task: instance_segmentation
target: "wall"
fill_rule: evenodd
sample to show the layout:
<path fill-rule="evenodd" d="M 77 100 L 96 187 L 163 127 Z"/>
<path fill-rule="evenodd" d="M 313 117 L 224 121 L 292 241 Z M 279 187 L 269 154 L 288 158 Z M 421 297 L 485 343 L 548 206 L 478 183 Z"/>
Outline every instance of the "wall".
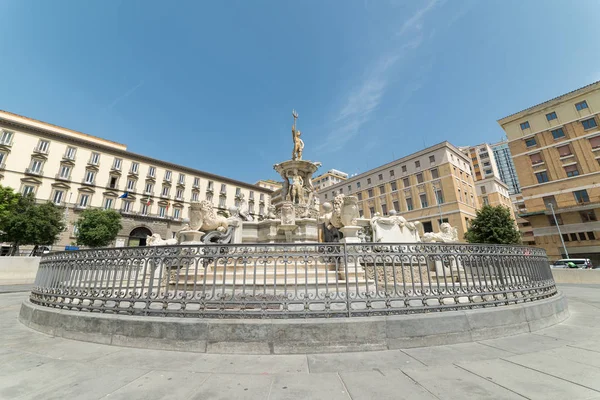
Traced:
<path fill-rule="evenodd" d="M 35 279 L 40 261 L 40 257 L 0 257 L 0 285 L 25 284 L 32 284 Z"/>
<path fill-rule="evenodd" d="M 591 284 L 600 284 L 600 270 L 569 269 L 552 269 L 553 276 L 556 283 Z"/>

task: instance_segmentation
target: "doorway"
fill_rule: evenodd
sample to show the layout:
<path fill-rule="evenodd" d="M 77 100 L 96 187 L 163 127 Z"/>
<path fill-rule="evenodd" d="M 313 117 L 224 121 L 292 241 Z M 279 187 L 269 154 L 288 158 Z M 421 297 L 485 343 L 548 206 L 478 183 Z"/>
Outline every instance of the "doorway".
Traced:
<path fill-rule="evenodd" d="M 152 232 L 148 228 L 142 227 L 137 227 L 130 232 L 128 243 L 128 247 L 146 246 L 147 236 L 151 236 Z"/>

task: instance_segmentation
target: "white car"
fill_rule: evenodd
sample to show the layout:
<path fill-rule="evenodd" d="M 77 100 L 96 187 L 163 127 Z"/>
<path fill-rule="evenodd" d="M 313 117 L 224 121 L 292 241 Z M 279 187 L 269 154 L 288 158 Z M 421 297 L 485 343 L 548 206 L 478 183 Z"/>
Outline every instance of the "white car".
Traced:
<path fill-rule="evenodd" d="M 570 262 L 576 265 L 576 268 L 581 269 L 592 269 L 593 267 L 590 259 L 578 258 L 573 258 L 571 259 L 562 259 L 558 260 L 551 264 L 551 268 L 570 268 L 566 265 Z"/>

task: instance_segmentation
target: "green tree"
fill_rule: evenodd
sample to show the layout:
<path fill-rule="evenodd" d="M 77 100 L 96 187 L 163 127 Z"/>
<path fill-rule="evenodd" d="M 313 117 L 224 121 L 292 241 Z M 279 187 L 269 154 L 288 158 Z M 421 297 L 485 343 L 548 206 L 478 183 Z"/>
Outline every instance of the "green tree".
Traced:
<path fill-rule="evenodd" d="M 472 222 L 465 235 L 465 239 L 470 243 L 505 244 L 517 244 L 521 243 L 521 236 L 512 217 L 509 208 L 502 206 L 494 206 L 486 205 L 477 211 L 476 217 Z"/>
<path fill-rule="evenodd" d="M 63 209 L 50 202 L 42 204 L 36 204 L 33 195 L 27 196 L 19 196 L 17 203 L 9 217 L 6 220 L 4 228 L 4 240 L 13 243 L 13 254 L 18 251 L 19 245 L 51 245 L 58 240 L 60 233 L 64 230 L 65 226 L 63 219 Z"/>
<path fill-rule="evenodd" d="M 77 239 L 77 244 L 92 247 L 104 247 L 109 245 L 116 238 L 118 233 L 122 227 L 121 222 L 121 215 L 113 210 L 88 209 L 82 212 L 78 220 L 75 224 L 78 230 Z"/>
<path fill-rule="evenodd" d="M 19 202 L 20 194 L 14 192 L 13 188 L 2 186 L 0 184 L 0 231 L 5 231 L 7 222 L 11 215 L 14 213 Z"/>

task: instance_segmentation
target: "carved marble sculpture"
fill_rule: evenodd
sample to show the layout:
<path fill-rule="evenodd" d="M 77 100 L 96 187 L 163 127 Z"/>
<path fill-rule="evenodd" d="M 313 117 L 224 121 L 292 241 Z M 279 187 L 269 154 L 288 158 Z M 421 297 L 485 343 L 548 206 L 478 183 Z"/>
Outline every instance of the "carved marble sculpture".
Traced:
<path fill-rule="evenodd" d="M 146 242 L 148 246 L 157 246 L 172 245 L 176 245 L 178 244 L 178 240 L 174 238 L 170 239 L 162 239 L 160 234 L 156 233 L 150 236 L 147 236 Z"/>
<path fill-rule="evenodd" d="M 434 242 L 449 243 L 458 242 L 458 232 L 456 227 L 452 227 L 449 223 L 442 223 L 440 227 L 440 232 L 436 233 L 429 232 L 424 234 L 422 240 L 424 242 Z"/>
<path fill-rule="evenodd" d="M 276 207 L 273 205 L 269 205 L 267 209 L 267 212 L 266 219 L 273 220 L 277 219 L 276 214 Z"/>
<path fill-rule="evenodd" d="M 304 204 L 304 192 L 303 190 L 304 182 L 303 178 L 299 175 L 297 170 L 295 170 L 293 175 L 291 176 L 292 182 L 290 186 L 289 193 L 289 200 L 296 204 Z"/>
<path fill-rule="evenodd" d="M 281 224 L 284 225 L 295 225 L 295 209 L 292 203 L 288 202 L 284 202 L 281 208 Z"/>
<path fill-rule="evenodd" d="M 245 221 L 253 221 L 254 219 L 248 210 L 248 205 L 246 201 L 245 202 L 245 198 L 244 194 L 240 194 L 240 204 L 238 208 L 238 213 L 240 218 Z"/>
<path fill-rule="evenodd" d="M 373 242 L 396 243 L 415 243 L 421 241 L 417 227 L 418 223 L 407 222 L 404 217 L 395 215 L 395 213 L 388 217 L 384 217 L 377 215 L 372 218 L 370 222 L 373 233 Z"/>
<path fill-rule="evenodd" d="M 226 218 L 216 214 L 211 203 L 205 200 L 198 202 L 191 203 L 189 228 L 184 230 L 193 230 L 207 232 L 215 230 L 222 232 L 226 232 L 228 227 L 228 223 Z"/>

